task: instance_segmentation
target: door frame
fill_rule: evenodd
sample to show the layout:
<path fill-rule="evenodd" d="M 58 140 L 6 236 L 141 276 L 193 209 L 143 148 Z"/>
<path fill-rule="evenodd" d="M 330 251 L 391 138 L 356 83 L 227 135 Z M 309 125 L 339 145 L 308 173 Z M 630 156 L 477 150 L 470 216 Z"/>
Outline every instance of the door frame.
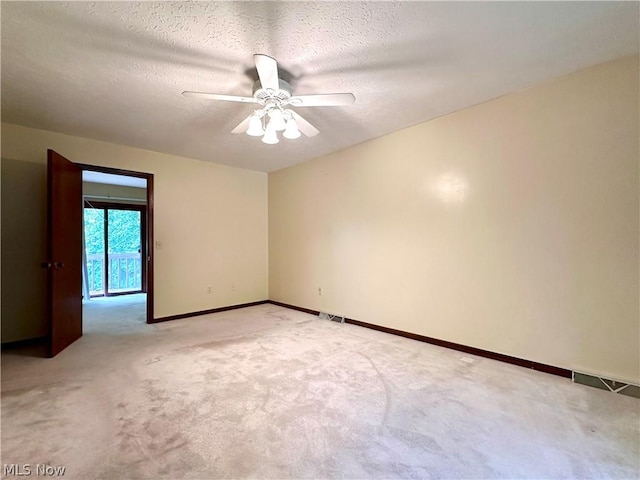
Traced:
<path fill-rule="evenodd" d="M 154 223 L 154 219 L 153 215 L 154 209 L 154 174 L 115 168 L 78 163 L 77 164 L 82 170 L 93 171 L 110 174 L 140 178 L 146 179 L 146 204 L 145 209 L 146 225 L 146 229 L 144 241 L 146 248 L 147 261 L 146 278 L 146 293 L 147 297 L 146 320 L 146 324 L 154 323 Z"/>
<path fill-rule="evenodd" d="M 125 295 L 139 293 L 147 293 L 146 283 L 147 269 L 142 267 L 146 265 L 147 254 L 146 235 L 147 229 L 145 205 L 128 203 L 120 203 L 100 201 L 90 201 L 85 199 L 83 209 L 92 208 L 104 210 L 104 224 L 103 229 L 105 250 L 104 283 L 104 294 L 91 296 L 94 297 L 106 296 L 104 297 Z M 140 255 L 141 253 L 141 289 L 123 292 L 110 293 L 108 286 L 109 271 L 110 265 L 108 259 L 108 210 L 119 210 L 136 211 L 140 212 L 140 224 L 141 242 Z"/>

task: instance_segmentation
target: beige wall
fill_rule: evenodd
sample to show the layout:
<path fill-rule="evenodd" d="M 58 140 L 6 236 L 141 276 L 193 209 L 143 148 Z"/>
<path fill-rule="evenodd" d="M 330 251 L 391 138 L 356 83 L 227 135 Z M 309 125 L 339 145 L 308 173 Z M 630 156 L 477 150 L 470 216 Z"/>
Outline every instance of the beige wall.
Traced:
<path fill-rule="evenodd" d="M 44 297 L 44 274 L 38 265 L 43 258 L 45 221 L 44 184 L 46 149 L 50 148 L 75 162 L 153 173 L 155 194 L 154 202 L 155 240 L 162 243 L 155 251 L 155 318 L 160 317 L 267 299 L 267 176 L 263 173 L 245 170 L 123 146 L 2 123 L 1 139 L 2 146 L 2 342 L 12 341 L 42 334 L 45 326 L 41 307 Z M 19 292 L 21 297 L 12 303 L 12 292 Z M 28 239 L 23 245 L 18 240 L 24 236 Z M 26 308 L 37 304 L 37 312 Z M 209 284 L 214 292 L 207 294 Z"/>
<path fill-rule="evenodd" d="M 270 299 L 562 367 L 637 382 L 640 377 L 638 252 L 639 138 L 638 57 L 632 57 L 591 68 L 529 90 L 507 96 L 269 175 L 269 229 Z"/>
<path fill-rule="evenodd" d="M 8 159 L 1 159 L 1 189 L 2 201 L 1 220 L 2 224 L 1 239 L 1 255 L 2 259 L 1 280 L 2 284 L 1 299 L 1 337 L 3 342 L 39 337 L 47 335 L 47 326 L 45 322 L 45 272 L 39 264 L 46 259 L 46 246 L 43 240 L 46 217 L 46 170 L 45 165 Z"/>

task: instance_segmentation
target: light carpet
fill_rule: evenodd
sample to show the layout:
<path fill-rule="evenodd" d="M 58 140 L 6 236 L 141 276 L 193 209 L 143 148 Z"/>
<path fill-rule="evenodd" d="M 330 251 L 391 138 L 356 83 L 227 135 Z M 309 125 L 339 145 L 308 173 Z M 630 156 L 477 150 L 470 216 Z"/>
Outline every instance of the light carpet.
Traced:
<path fill-rule="evenodd" d="M 144 324 L 144 306 L 139 297 L 121 300 L 115 307 L 92 301 L 85 311 L 86 335 L 54 359 L 45 359 L 10 350 L 2 353 L 2 463 L 65 466 L 65 478 L 91 479 L 224 478 L 634 478 L 640 477 L 640 401 L 573 383 L 566 379 L 346 324 L 340 324 L 269 304 L 153 325 Z"/>

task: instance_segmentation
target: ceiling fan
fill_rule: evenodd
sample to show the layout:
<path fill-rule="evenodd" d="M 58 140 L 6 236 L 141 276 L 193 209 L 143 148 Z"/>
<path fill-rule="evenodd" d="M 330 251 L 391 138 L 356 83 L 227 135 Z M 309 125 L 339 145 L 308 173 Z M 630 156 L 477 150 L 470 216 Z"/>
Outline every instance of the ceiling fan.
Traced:
<path fill-rule="evenodd" d="M 356 97 L 351 93 L 339 93 L 292 96 L 292 88 L 290 84 L 279 78 L 277 62 L 272 57 L 261 54 L 254 54 L 254 59 L 259 80 L 254 83 L 252 97 L 184 91 L 183 96 L 247 103 L 254 103 L 261 106 L 239 124 L 231 133 L 239 133 L 245 132 L 251 136 L 262 136 L 262 142 L 269 144 L 275 144 L 279 142 L 277 131 L 283 131 L 283 137 L 290 139 L 300 138 L 300 132 L 311 138 L 320 132 L 312 125 L 289 107 L 336 106 L 342 106 L 354 103 Z"/>

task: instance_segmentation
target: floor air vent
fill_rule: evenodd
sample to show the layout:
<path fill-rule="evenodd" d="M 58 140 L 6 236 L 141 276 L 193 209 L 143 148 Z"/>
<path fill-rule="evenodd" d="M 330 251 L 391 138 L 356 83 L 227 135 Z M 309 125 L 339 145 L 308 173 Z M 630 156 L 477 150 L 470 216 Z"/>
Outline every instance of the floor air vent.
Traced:
<path fill-rule="evenodd" d="M 345 317 L 343 316 L 336 315 L 323 312 L 319 312 L 319 318 L 337 322 L 342 323 L 346 322 L 345 321 Z"/>
<path fill-rule="evenodd" d="M 594 387 L 612 392 L 630 396 L 640 398 L 640 386 L 624 382 L 613 380 L 579 372 L 573 372 L 573 382 L 576 383 Z"/>

